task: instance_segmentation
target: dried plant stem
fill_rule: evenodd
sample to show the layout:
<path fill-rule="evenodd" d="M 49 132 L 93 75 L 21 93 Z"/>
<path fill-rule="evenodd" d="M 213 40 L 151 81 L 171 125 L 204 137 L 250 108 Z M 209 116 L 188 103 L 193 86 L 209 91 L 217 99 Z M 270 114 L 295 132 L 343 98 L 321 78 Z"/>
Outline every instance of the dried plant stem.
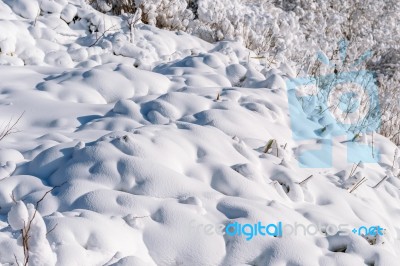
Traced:
<path fill-rule="evenodd" d="M 313 177 L 313 175 L 308 176 L 306 179 L 302 180 L 304 181 L 299 182 L 299 185 L 305 184 L 307 181 Z"/>
<path fill-rule="evenodd" d="M 358 188 L 365 182 L 367 181 L 367 178 L 363 177 L 362 179 L 357 182 L 349 192 L 351 193 L 353 192 Z"/>

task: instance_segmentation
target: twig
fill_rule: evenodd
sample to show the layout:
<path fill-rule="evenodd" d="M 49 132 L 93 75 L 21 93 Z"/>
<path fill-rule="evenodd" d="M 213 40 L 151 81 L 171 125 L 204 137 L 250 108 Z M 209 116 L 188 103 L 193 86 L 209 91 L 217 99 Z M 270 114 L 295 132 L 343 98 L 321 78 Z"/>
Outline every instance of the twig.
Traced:
<path fill-rule="evenodd" d="M 392 172 L 394 169 L 394 167 L 397 155 L 398 155 L 398 150 L 396 147 L 395 151 L 392 165 Z"/>
<path fill-rule="evenodd" d="M 275 139 L 276 149 L 276 157 L 280 158 L 279 157 L 279 149 L 277 141 Z"/>
<path fill-rule="evenodd" d="M 39 7 L 39 9 L 35 18 L 33 26 L 35 27 L 39 16 L 40 16 L 41 9 Z"/>
<path fill-rule="evenodd" d="M 396 132 L 392 137 L 391 135 L 390 140 L 394 142 L 396 137 L 399 135 L 400 135 L 400 131 Z"/>
<path fill-rule="evenodd" d="M 16 125 L 18 124 L 25 112 L 25 110 L 18 118 L 15 122 L 11 122 L 13 121 L 13 118 L 10 119 L 4 127 L 2 131 L 0 133 L 0 141 L 4 139 L 6 137 L 12 134 L 17 133 L 20 131 L 16 129 Z"/>
<path fill-rule="evenodd" d="M 135 216 L 131 218 L 133 218 L 138 219 L 150 217 L 151 216 L 147 215 L 145 216 Z"/>
<path fill-rule="evenodd" d="M 56 186 L 55 186 L 50 190 L 46 192 L 45 193 L 42 197 L 42 198 L 38 199 L 40 200 L 36 202 L 34 215 L 33 216 L 30 222 L 34 221 L 32 220 L 34 219 L 39 207 L 39 204 L 44 200 L 46 196 L 57 188 L 58 188 L 62 186 L 68 182 L 66 181 L 60 185 Z"/>
<path fill-rule="evenodd" d="M 371 188 L 375 188 L 374 189 L 379 187 L 381 183 L 382 183 L 389 177 L 387 175 L 374 186 Z"/>
<path fill-rule="evenodd" d="M 314 176 L 312 175 L 308 176 L 307 178 L 297 184 L 301 185 L 305 183 Z"/>
<path fill-rule="evenodd" d="M 53 187 L 52 189 L 48 191 L 37 201 L 35 206 L 35 210 L 27 225 L 25 227 L 25 223 L 24 221 L 24 226 L 22 230 L 22 241 L 24 252 L 24 266 L 28 266 L 29 260 L 29 243 L 31 227 L 34 220 L 37 214 L 40 203 L 45 199 L 45 197 L 55 189 L 60 187 L 64 185 L 67 181 L 58 186 Z M 55 228 L 51 229 L 54 230 L 54 229 Z"/>
<path fill-rule="evenodd" d="M 361 161 L 359 161 L 359 162 L 354 168 L 354 164 L 353 163 L 352 169 L 350 173 L 348 178 L 352 177 L 357 169 L 361 163 Z"/>
<path fill-rule="evenodd" d="M 272 145 L 275 140 L 274 139 L 270 139 L 264 149 L 264 153 L 268 153 L 269 151 L 272 147 Z"/>
<path fill-rule="evenodd" d="M 110 31 L 117 26 L 115 25 L 112 26 L 103 32 L 102 35 L 101 35 L 96 39 L 94 43 L 89 46 L 90 47 L 92 47 L 97 44 L 100 40 L 100 39 L 104 37 L 106 33 Z"/>
<path fill-rule="evenodd" d="M 46 236 L 56 229 L 56 228 L 58 225 L 59 224 L 55 224 L 55 226 L 50 230 L 46 233 Z"/>
<path fill-rule="evenodd" d="M 372 152 L 372 158 L 376 158 L 374 156 L 374 133 L 372 130 L 372 148 L 371 146 Z"/>
<path fill-rule="evenodd" d="M 349 192 L 350 193 L 352 193 L 353 192 L 365 182 L 368 180 L 364 177 L 359 181 L 357 182 Z"/>
<path fill-rule="evenodd" d="M 15 254 L 14 253 L 14 258 L 17 266 L 19 266 L 19 263 Z"/>
<path fill-rule="evenodd" d="M 14 191 L 12 191 L 11 195 L 10 195 L 13 202 L 16 203 L 17 203 L 16 199 L 15 198 Z"/>

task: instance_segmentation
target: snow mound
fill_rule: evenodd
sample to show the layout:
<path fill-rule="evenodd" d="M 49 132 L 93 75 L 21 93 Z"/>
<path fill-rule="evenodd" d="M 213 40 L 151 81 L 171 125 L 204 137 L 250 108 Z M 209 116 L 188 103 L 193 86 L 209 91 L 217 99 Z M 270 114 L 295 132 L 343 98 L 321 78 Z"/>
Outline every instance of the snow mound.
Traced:
<path fill-rule="evenodd" d="M 29 219 L 29 215 L 28 210 L 26 206 L 23 202 L 19 201 L 13 206 L 8 214 L 8 222 L 13 230 L 17 231 L 23 229 L 26 225 Z"/>
<path fill-rule="evenodd" d="M 372 144 L 381 153 L 378 163 L 349 163 L 347 158 L 348 136 L 332 137 L 333 164 L 326 168 L 304 168 L 299 165 L 301 152 L 320 147 L 319 137 L 326 136 L 339 125 L 332 119 L 315 119 L 310 106 L 287 100 L 297 93 L 286 86 L 287 78 L 296 76 L 289 63 L 268 62 L 243 47 L 239 41 L 224 41 L 212 44 L 180 31 L 166 31 L 140 23 L 127 25 L 127 15 L 115 16 L 99 12 L 81 1 L 0 1 L 0 63 L 8 66 L 0 66 L 0 119 L 3 124 L 23 113 L 14 133 L 0 141 L 0 264 L 11 265 L 18 261 L 21 265 L 24 257 L 21 231 L 33 217 L 29 245 L 32 265 L 352 265 L 396 265 L 400 254 L 400 212 L 399 150 L 392 142 L 378 134 L 360 136 L 353 144 Z M 386 233 L 375 237 L 354 234 L 342 235 L 318 228 L 318 235 L 254 236 L 250 241 L 243 235 L 221 235 L 220 227 L 236 222 L 244 224 L 268 223 L 334 225 L 347 224 L 346 232 L 362 226 L 382 226 Z M 303 129 L 310 139 L 297 142 L 292 136 L 300 132 L 291 129 L 292 113 L 289 108 L 295 108 L 296 114 L 307 119 Z M 200 5 L 199 15 L 206 19 L 220 14 L 215 10 L 208 10 L 209 0 Z M 308 158 L 312 162 L 323 163 L 322 155 Z M 111 7 L 103 1 L 98 1 L 104 12 Z M 367 181 L 360 186 L 355 185 L 365 177 Z M 226 10 L 220 2 L 217 10 Z M 286 20 L 281 26 L 290 26 Z"/>
<path fill-rule="evenodd" d="M 36 86 L 41 91 L 47 92 L 57 99 L 64 101 L 68 101 L 82 103 L 90 103 L 97 104 L 112 103 L 119 100 L 131 98 L 135 96 L 143 96 L 149 94 L 158 94 L 166 91 L 169 86 L 169 80 L 163 76 L 147 72 L 131 67 L 125 65 L 107 64 L 88 69 L 69 71 L 63 73 L 49 78 Z"/>
<path fill-rule="evenodd" d="M 24 18 L 29 19 L 31 20 L 36 18 L 40 13 L 40 9 L 38 1 L 34 0 L 6 0 L 8 1 L 4 1 L 11 7 L 14 12 Z"/>

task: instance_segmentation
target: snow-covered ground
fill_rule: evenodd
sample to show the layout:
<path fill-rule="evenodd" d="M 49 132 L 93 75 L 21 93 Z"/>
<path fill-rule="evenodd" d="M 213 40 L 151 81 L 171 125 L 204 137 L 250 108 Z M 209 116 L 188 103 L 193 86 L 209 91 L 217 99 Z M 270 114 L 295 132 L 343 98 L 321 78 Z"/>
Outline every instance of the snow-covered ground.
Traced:
<path fill-rule="evenodd" d="M 346 138 L 333 138 L 333 167 L 321 168 L 299 167 L 298 151 L 318 147 L 318 140 L 295 141 L 292 136 L 286 79 L 296 76 L 289 64 L 272 65 L 232 40 L 211 44 L 183 32 L 167 31 L 139 23 L 130 31 L 121 17 L 104 15 L 79 0 L 41 0 L 0 0 L 0 119 L 4 126 L 22 116 L 16 127 L 18 131 L 0 141 L 0 265 L 24 265 L 24 259 L 29 253 L 29 265 L 205 265 L 302 265 L 400 265 L 400 181 L 397 176 L 400 162 L 398 148 L 387 139 L 377 134 L 364 136 L 357 141 L 371 144 L 380 154 L 379 163 L 348 163 Z M 329 234 L 323 229 L 316 235 L 255 236 L 249 241 L 244 235 L 210 234 L 207 225 L 230 224 L 234 223 L 317 224 L 322 226 L 346 224 L 347 235 Z M 382 236 L 364 236 L 348 232 L 354 228 L 379 226 L 385 229 Z M 364 177 L 368 180 L 350 193 L 355 184 Z M 321 128 L 321 121 L 310 121 L 311 127 Z M 270 150 L 264 147 L 273 140 Z M 96 34 L 87 33 L 92 26 Z"/>

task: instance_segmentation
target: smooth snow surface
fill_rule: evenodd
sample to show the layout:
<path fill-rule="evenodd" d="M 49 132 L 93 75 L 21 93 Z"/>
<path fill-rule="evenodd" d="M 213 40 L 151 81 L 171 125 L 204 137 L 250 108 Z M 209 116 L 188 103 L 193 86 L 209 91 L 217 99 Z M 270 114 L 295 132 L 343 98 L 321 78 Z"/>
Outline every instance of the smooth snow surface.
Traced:
<path fill-rule="evenodd" d="M 0 141 L 0 265 L 15 265 L 16 258 L 21 266 L 24 258 L 20 231 L 34 215 L 37 201 L 53 188 L 41 202 L 31 228 L 30 249 L 30 265 L 80 266 L 85 265 L 277 265 L 327 265 L 400 265 L 400 180 L 396 177 L 400 164 L 394 143 L 379 135 L 374 135 L 374 147 L 381 152 L 380 163 L 362 164 L 351 174 L 352 164 L 348 163 L 346 139 L 334 139 L 333 144 L 334 160 L 332 168 L 320 169 L 300 168 L 296 155 L 300 149 L 317 146 L 316 140 L 305 143 L 295 142 L 292 137 L 285 80 L 296 72 L 287 65 L 272 66 L 249 55 L 249 51 L 236 42 L 207 43 L 186 33 L 166 31 L 142 24 L 135 26 L 132 40 L 130 32 L 113 32 L 98 40 L 87 32 L 91 25 L 100 26 L 98 36 L 113 25 L 117 28 L 124 27 L 121 18 L 103 15 L 81 1 L 0 0 L 0 119 L 5 124 L 25 112 L 17 127 L 19 131 Z M 379 225 L 386 229 L 385 234 L 372 240 L 355 234 L 326 236 L 258 236 L 248 242 L 243 236 L 208 235 L 192 226 L 198 224 L 256 223 L 260 221 L 265 223 L 348 224 L 352 227 Z M 368 181 L 352 193 L 348 190 L 364 176 Z M 264 153 L 265 146 L 271 138 L 277 141 L 268 152 Z M 371 143 L 371 136 L 364 136 L 362 141 Z M 306 183 L 298 184 L 310 175 L 314 175 Z M 387 175 L 387 179 L 377 187 L 372 188 Z M 314 127 L 322 127 L 318 122 L 310 121 Z"/>

